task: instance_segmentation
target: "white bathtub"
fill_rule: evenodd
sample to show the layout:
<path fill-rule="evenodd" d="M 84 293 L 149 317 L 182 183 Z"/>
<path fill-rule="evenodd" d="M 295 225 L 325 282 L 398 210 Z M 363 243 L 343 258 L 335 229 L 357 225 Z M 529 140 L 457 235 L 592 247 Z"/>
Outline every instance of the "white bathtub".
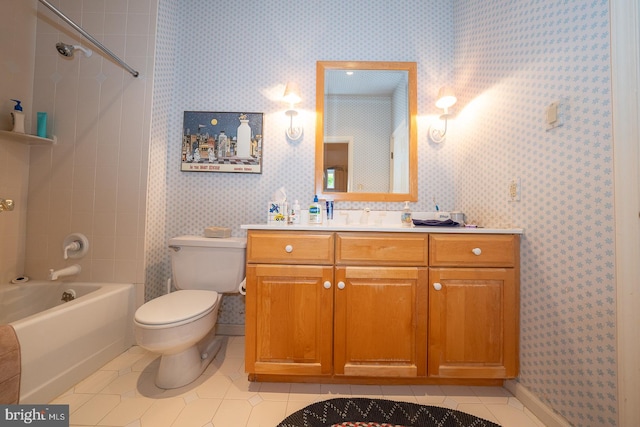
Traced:
<path fill-rule="evenodd" d="M 133 317 L 135 309 L 134 285 L 130 284 L 109 284 L 50 282 L 30 281 L 21 285 L 0 285 L 0 323 L 11 323 L 16 331 L 21 349 L 22 368 L 20 398 L 20 403 L 47 403 L 98 369 L 134 344 Z M 61 301 L 62 293 L 72 288 L 78 297 L 74 300 L 66 303 Z"/>

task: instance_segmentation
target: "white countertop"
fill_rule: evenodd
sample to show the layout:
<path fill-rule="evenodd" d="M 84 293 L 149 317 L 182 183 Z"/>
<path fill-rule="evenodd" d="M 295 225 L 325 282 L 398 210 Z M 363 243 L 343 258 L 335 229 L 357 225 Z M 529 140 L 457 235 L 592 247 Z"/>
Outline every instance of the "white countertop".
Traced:
<path fill-rule="evenodd" d="M 399 225 L 392 225 L 384 224 L 380 225 L 340 224 L 336 225 L 330 224 L 315 225 L 305 224 L 296 225 L 276 224 L 243 224 L 240 228 L 250 230 L 292 231 L 342 231 L 371 232 L 391 232 L 414 233 L 445 233 L 468 234 L 523 234 L 524 230 L 520 228 L 484 228 L 480 227 L 476 228 L 436 226 L 420 226 L 409 228 Z"/>
<path fill-rule="evenodd" d="M 523 234 L 524 230 L 520 228 L 498 228 L 480 227 L 472 228 L 461 226 L 425 226 L 403 227 L 400 220 L 401 211 L 369 211 L 365 224 L 361 223 L 363 210 L 335 211 L 334 219 L 330 220 L 324 219 L 323 224 L 308 224 L 308 211 L 303 209 L 299 224 L 287 224 L 283 222 L 274 222 L 259 224 L 243 224 L 240 228 L 251 230 L 314 231 L 339 231 L 380 232 L 427 233 L 449 233 L 472 234 Z M 448 219 L 449 212 L 413 212 L 413 219 Z"/>

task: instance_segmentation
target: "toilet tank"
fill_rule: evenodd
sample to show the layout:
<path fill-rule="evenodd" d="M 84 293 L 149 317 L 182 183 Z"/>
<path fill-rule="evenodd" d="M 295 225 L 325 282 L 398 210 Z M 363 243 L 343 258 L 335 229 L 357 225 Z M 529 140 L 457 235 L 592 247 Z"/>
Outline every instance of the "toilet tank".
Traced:
<path fill-rule="evenodd" d="M 178 289 L 212 290 L 221 293 L 238 293 L 238 286 L 245 277 L 246 238 L 233 237 L 227 238 L 209 238 L 198 236 L 182 236 L 169 239 L 173 285 Z"/>

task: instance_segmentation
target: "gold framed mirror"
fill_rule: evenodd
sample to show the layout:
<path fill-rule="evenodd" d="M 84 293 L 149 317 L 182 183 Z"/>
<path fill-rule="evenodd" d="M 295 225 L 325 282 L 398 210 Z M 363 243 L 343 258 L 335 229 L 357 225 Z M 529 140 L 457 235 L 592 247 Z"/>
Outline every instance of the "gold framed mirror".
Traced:
<path fill-rule="evenodd" d="M 417 66 L 415 62 L 318 61 L 316 72 L 316 114 L 315 191 L 318 196 L 329 200 L 360 201 L 417 201 Z"/>

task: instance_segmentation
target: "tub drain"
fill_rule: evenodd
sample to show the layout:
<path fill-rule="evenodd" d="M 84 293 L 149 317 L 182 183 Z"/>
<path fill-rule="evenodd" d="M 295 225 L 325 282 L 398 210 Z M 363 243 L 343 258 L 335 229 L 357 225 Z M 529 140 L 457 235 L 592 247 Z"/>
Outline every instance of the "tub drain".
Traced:
<path fill-rule="evenodd" d="M 65 291 L 64 291 L 62 295 L 61 301 L 66 302 L 68 302 L 74 300 L 76 297 L 76 293 L 73 289 L 69 289 Z"/>

